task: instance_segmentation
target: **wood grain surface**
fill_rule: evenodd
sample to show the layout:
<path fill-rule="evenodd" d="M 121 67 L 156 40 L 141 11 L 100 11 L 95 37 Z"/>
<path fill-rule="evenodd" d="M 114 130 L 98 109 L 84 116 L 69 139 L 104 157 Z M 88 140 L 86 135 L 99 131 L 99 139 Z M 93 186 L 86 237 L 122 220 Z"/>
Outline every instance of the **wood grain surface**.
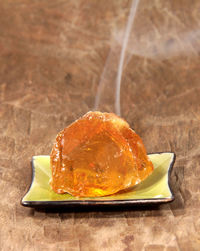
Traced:
<path fill-rule="evenodd" d="M 0 0 L 0 208 L 0 250 L 6 251 L 11 250 L 41 250 L 122 251 L 140 250 L 151 251 L 200 250 L 200 126 L 200 0 L 179 0 L 173 1 L 151 0 L 141 0 L 131 34 L 122 80 L 121 95 L 122 115 L 142 138 L 149 152 L 172 151 L 176 153 L 177 159 L 172 174 L 171 183 L 175 198 L 175 202 L 157 207 L 150 207 L 115 210 L 107 209 L 102 211 L 36 210 L 22 207 L 19 202 L 29 186 L 31 178 L 30 161 L 33 155 L 49 154 L 57 133 L 77 118 L 93 108 L 98 87 L 105 64 L 110 51 L 109 65 L 104 79 L 105 83 L 110 83 L 102 98 L 101 110 L 113 111 L 113 85 L 116 74 L 117 60 L 124 29 L 132 1 L 120 0 L 71 0 L 67 1 L 59 0 L 50 1 Z"/>

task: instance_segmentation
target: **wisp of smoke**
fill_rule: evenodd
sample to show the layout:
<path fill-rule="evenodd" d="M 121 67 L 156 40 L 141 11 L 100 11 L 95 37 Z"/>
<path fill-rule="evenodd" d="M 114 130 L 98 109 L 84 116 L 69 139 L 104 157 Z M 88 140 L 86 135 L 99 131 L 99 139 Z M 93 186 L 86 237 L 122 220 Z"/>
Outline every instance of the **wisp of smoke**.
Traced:
<path fill-rule="evenodd" d="M 128 42 L 129 37 L 131 32 L 131 28 L 133 24 L 135 17 L 136 11 L 138 6 L 139 0 L 133 0 L 130 13 L 128 19 L 125 32 L 124 39 L 122 44 L 122 48 L 121 50 L 119 63 L 117 75 L 116 84 L 116 93 L 115 106 L 115 110 L 116 114 L 121 115 L 120 106 L 120 96 L 121 82 L 123 67 L 125 56 L 125 54 Z"/>
<path fill-rule="evenodd" d="M 159 28 L 159 33 L 155 35 L 155 30 L 143 27 L 142 32 L 143 32 L 140 36 L 136 36 L 132 31 L 133 26 L 136 13 L 139 2 L 139 0 L 133 0 L 132 3 L 130 12 L 125 29 L 118 31 L 114 35 L 114 41 L 111 48 L 102 74 L 98 88 L 95 103 L 95 110 L 99 109 L 100 104 L 105 106 L 108 101 L 114 105 L 114 109 L 116 114 L 120 115 L 120 94 L 122 74 L 124 69 L 129 62 L 133 55 L 152 60 L 161 60 L 168 59 L 182 55 L 185 56 L 195 56 L 200 50 L 200 30 L 198 26 L 195 29 L 182 31 L 174 35 L 174 37 L 170 27 L 161 25 Z M 110 108 L 106 110 L 111 110 Z"/>
<path fill-rule="evenodd" d="M 124 63 L 125 58 L 125 54 L 127 47 L 128 42 L 135 17 L 137 8 L 139 3 L 139 0 L 133 0 L 132 3 L 130 12 L 126 26 L 125 33 L 124 31 L 124 36 L 121 48 L 120 56 L 118 60 L 117 71 L 115 82 L 115 113 L 119 115 L 120 116 L 121 115 L 120 106 L 120 97 L 121 81 Z M 107 82 L 105 80 L 108 73 L 109 65 L 115 56 L 116 51 L 114 46 L 112 47 L 110 51 L 102 74 L 100 80 L 95 101 L 95 105 L 94 108 L 96 111 L 99 107 L 101 101 L 102 95 L 102 93 L 106 94 L 105 93 L 104 89 L 106 84 L 108 85 L 109 84 L 114 85 L 110 82 L 105 83 Z M 118 46 L 117 49 L 119 49 Z"/>

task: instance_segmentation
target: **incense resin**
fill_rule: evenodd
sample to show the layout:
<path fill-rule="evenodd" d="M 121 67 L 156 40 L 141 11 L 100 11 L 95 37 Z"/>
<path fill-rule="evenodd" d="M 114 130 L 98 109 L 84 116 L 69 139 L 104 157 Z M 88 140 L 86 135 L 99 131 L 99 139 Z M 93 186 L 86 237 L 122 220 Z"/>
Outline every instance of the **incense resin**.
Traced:
<path fill-rule="evenodd" d="M 79 197 L 95 197 L 113 194 L 121 190 L 132 187 L 139 183 L 152 173 L 153 166 L 146 153 L 145 148 L 141 139 L 129 126 L 127 122 L 119 117 L 112 113 L 89 112 L 77 120 L 58 134 L 50 156 L 52 173 L 51 186 L 56 193 L 67 193 Z"/>

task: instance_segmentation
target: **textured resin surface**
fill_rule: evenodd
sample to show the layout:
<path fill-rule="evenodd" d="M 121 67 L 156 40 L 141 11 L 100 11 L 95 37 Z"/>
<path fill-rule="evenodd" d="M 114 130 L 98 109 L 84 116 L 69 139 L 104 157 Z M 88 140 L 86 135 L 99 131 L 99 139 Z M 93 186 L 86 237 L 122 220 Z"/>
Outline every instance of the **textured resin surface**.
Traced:
<path fill-rule="evenodd" d="M 90 112 L 73 123 L 58 134 L 51 153 L 51 160 L 52 176 L 51 185 L 53 190 L 57 193 L 69 193 L 75 196 L 88 196 L 92 197 L 109 195 L 133 186 L 139 183 L 147 177 L 153 170 L 153 165 L 146 155 L 146 151 L 140 137 L 129 127 L 128 123 L 114 114 L 110 113 Z"/>

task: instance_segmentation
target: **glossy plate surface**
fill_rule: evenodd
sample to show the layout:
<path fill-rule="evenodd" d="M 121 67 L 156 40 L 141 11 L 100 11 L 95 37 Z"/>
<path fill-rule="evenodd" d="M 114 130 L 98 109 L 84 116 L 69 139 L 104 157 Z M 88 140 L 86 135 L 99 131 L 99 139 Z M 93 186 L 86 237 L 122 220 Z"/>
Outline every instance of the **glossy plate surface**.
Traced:
<path fill-rule="evenodd" d="M 103 205 L 141 204 L 152 203 L 161 203 L 173 201 L 174 197 L 171 191 L 169 184 L 170 173 L 175 160 L 175 154 L 167 152 L 168 153 L 157 153 L 148 155 L 150 158 L 154 166 L 154 170 L 152 174 L 145 180 L 130 190 L 125 192 L 120 192 L 116 194 L 108 196 L 103 197 L 87 198 L 77 198 L 68 194 L 57 194 L 50 189 L 49 181 L 51 176 L 50 163 L 50 156 L 34 156 L 32 160 L 32 182 L 30 187 L 28 191 L 23 198 L 21 202 L 22 206 L 35 207 L 45 207 L 66 206 L 75 205 L 73 206 L 84 205 L 96 205 L 94 206 Z"/>

